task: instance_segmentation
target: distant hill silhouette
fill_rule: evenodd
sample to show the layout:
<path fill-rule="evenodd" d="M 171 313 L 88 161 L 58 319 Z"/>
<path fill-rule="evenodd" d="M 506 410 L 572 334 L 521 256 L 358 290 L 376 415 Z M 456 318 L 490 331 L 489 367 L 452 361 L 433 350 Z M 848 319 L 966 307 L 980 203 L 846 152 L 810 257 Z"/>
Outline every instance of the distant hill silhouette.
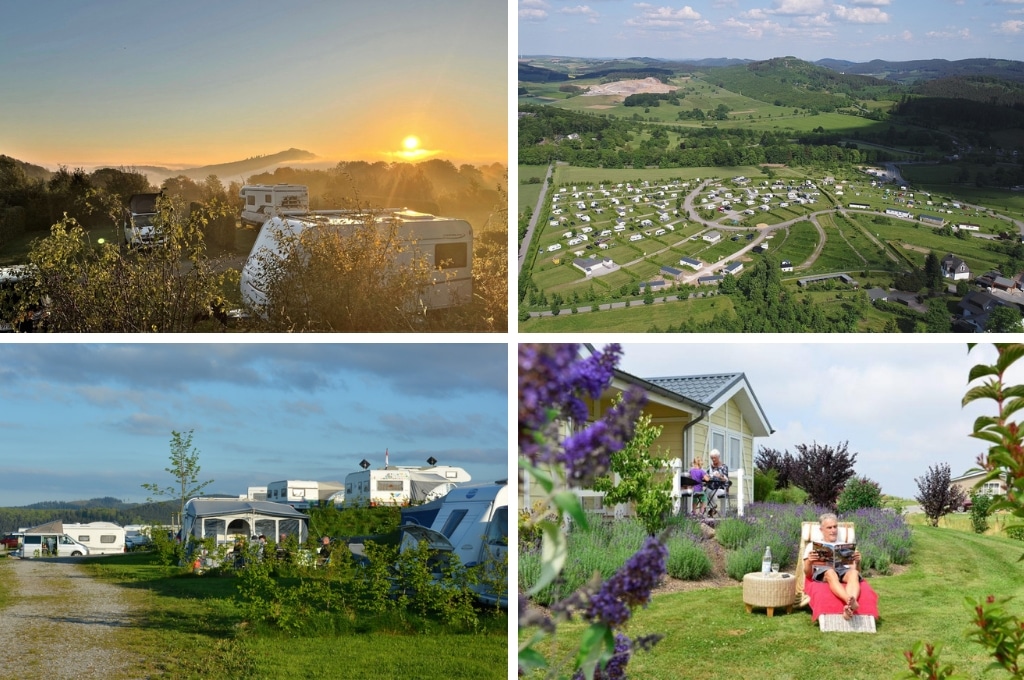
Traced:
<path fill-rule="evenodd" d="M 4 155 L 0 154 L 0 168 L 6 165 L 22 170 L 29 179 L 37 179 L 48 180 L 52 175 L 51 171 L 43 167 L 35 165 Z"/>
<path fill-rule="evenodd" d="M 160 166 L 134 166 L 135 169 L 148 175 L 150 182 L 159 185 L 168 177 L 185 176 L 195 181 L 200 181 L 211 175 L 216 175 L 225 182 L 241 177 L 247 177 L 255 173 L 270 171 L 284 164 L 299 161 L 309 161 L 317 159 L 317 155 L 305 150 L 290 148 L 290 149 L 272 154 L 253 157 L 243 160 L 176 170 Z"/>
<path fill-rule="evenodd" d="M 856 63 L 842 60 L 824 59 L 814 62 L 818 65 L 848 74 L 868 75 L 905 84 L 910 84 L 942 78 L 957 76 L 984 76 L 995 77 L 1013 81 L 1024 82 L 1024 62 L 1011 60 L 979 58 L 952 61 L 937 59 L 904 61 L 894 62 L 876 59 L 868 62 Z"/>

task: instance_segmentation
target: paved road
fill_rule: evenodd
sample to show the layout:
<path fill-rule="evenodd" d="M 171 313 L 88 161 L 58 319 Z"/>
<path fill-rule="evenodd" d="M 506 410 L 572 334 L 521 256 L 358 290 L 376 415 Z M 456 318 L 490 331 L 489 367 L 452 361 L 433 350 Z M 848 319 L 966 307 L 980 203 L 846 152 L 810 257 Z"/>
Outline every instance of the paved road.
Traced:
<path fill-rule="evenodd" d="M 527 230 L 520 248 L 518 259 L 518 270 L 521 271 L 526 257 L 530 250 L 530 246 L 537 222 L 542 211 L 550 179 L 553 172 L 554 165 L 553 163 L 547 167 L 547 172 L 543 181 L 538 200 L 531 217 Z"/>

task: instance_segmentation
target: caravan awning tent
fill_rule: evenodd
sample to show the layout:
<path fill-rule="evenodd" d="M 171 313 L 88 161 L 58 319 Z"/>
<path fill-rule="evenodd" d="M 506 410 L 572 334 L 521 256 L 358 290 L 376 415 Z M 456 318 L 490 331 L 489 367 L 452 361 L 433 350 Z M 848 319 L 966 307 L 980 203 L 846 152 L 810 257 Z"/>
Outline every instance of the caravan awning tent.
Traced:
<path fill-rule="evenodd" d="M 281 541 L 283 536 L 296 536 L 300 544 L 306 540 L 308 533 L 307 525 L 308 517 L 286 504 L 264 501 L 193 498 L 186 504 L 182 535 L 196 538 L 215 537 L 218 543 L 229 541 L 238 536 L 250 537 L 264 535 L 271 541 Z"/>

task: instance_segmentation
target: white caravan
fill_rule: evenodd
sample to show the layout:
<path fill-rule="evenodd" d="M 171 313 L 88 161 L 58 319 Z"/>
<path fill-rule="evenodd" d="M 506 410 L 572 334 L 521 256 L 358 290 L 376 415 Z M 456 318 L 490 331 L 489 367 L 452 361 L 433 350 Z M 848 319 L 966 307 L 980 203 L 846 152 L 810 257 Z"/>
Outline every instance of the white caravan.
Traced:
<path fill-rule="evenodd" d="M 507 562 L 508 546 L 508 488 L 506 479 L 488 484 L 481 484 L 458 487 L 447 495 L 430 528 L 409 524 L 401 526 L 403 533 L 401 547 L 402 552 L 414 548 L 422 541 L 427 541 L 433 549 L 454 553 L 459 557 L 460 564 L 467 567 Z M 507 592 L 498 595 L 481 584 L 473 587 L 482 601 L 507 607 Z"/>
<path fill-rule="evenodd" d="M 157 200 L 161 194 L 157 193 L 133 194 L 129 199 L 129 204 L 124 213 L 123 231 L 125 244 L 136 247 L 146 247 L 166 243 L 166 236 L 158 235 L 154 221 L 157 215 Z"/>
<path fill-rule="evenodd" d="M 340 482 L 334 481 L 325 482 L 294 480 L 283 480 L 269 483 L 266 488 L 266 500 L 273 502 L 285 503 L 299 510 L 318 505 L 320 501 L 326 501 L 344 488 Z"/>
<path fill-rule="evenodd" d="M 125 551 L 126 541 L 126 529 L 112 522 L 94 522 L 85 524 L 64 524 L 64 532 L 78 542 L 88 547 L 90 555 L 121 553 Z"/>
<path fill-rule="evenodd" d="M 430 215 L 409 210 L 385 210 L 373 217 L 378 228 L 385 228 L 395 220 L 404 250 L 399 256 L 399 265 L 405 265 L 417 260 L 425 260 L 432 272 L 430 285 L 420 292 L 419 306 L 428 309 L 439 309 L 470 303 L 472 296 L 472 262 L 473 240 L 472 226 L 464 220 Z M 280 215 L 267 220 L 261 229 L 241 273 L 241 292 L 243 300 L 258 313 L 266 303 L 265 261 L 272 257 L 282 259 L 287 255 L 281 241 L 287 242 L 311 228 L 334 231 L 344 236 L 352 233 L 370 218 L 364 214 L 350 211 L 320 211 L 299 215 Z"/>
<path fill-rule="evenodd" d="M 398 466 L 388 466 L 383 469 L 367 470 L 351 473 L 346 476 L 343 504 L 347 507 L 369 507 L 392 506 L 402 507 L 431 501 L 445 496 L 459 484 L 470 482 L 472 477 L 463 468 L 450 466 L 415 467 Z"/>
<path fill-rule="evenodd" d="M 304 213 L 309 211 L 308 187 L 302 185 L 278 184 L 274 185 L 246 185 L 241 188 L 239 195 L 243 202 L 241 217 L 242 226 L 251 226 L 260 227 L 270 218 L 284 211 L 293 211 Z"/>

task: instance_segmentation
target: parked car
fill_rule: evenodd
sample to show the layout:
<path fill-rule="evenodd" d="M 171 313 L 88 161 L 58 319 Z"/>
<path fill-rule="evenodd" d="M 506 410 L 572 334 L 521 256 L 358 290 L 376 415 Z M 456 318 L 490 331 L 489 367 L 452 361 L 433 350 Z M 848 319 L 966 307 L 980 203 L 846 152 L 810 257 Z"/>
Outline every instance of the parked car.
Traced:
<path fill-rule="evenodd" d="M 125 550 L 128 551 L 150 544 L 152 541 L 149 536 L 142 534 L 132 534 L 125 537 Z"/>
<path fill-rule="evenodd" d="M 11 533 L 4 536 L 0 539 L 0 543 L 6 550 L 11 551 L 17 550 L 20 546 L 23 534 L 19 533 Z"/>

